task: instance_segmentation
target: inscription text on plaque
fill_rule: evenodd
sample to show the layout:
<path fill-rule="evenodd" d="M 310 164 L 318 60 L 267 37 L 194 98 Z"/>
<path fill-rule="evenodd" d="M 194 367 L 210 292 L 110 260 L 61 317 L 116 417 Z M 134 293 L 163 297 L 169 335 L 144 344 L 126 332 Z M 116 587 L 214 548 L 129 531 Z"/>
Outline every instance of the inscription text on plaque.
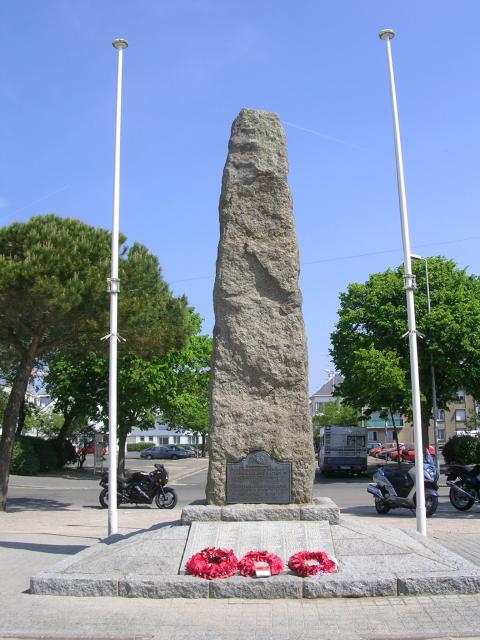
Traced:
<path fill-rule="evenodd" d="M 291 462 L 278 462 L 265 451 L 254 451 L 237 463 L 227 463 L 226 486 L 226 503 L 246 503 L 287 504 L 291 502 Z"/>

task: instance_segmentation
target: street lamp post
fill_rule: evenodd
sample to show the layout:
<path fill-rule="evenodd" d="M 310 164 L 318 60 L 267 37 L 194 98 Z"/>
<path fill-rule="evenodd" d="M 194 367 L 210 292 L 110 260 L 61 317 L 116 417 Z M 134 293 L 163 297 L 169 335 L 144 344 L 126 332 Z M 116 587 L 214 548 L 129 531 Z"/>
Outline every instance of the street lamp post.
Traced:
<path fill-rule="evenodd" d="M 110 297 L 110 332 L 108 336 L 109 340 L 109 455 L 108 514 L 108 536 L 118 532 L 117 505 L 117 372 L 118 314 L 118 304 L 119 282 L 118 272 L 119 250 L 119 204 L 120 182 L 120 153 L 121 119 L 122 79 L 123 50 L 129 45 L 125 39 L 116 39 L 111 43 L 118 53 L 117 62 L 117 83 L 115 129 L 113 202 L 112 223 L 111 268 L 111 277 L 107 280 Z"/>
<path fill-rule="evenodd" d="M 438 474 L 440 474 L 439 445 L 438 438 L 437 418 L 438 414 L 435 371 L 433 361 L 433 355 L 430 353 L 430 368 L 431 376 L 432 398 L 433 424 L 435 455 L 435 461 Z M 410 254 L 413 259 L 423 260 L 425 264 L 426 290 L 427 306 L 427 311 L 429 315 L 431 311 L 430 286 L 429 281 L 428 258 L 415 254 Z"/>
<path fill-rule="evenodd" d="M 390 40 L 395 36 L 394 32 L 390 29 L 386 29 L 379 32 L 379 37 L 385 42 L 392 108 L 395 148 L 398 192 L 404 257 L 404 285 L 406 292 L 408 327 L 407 333 L 409 340 L 413 419 L 415 446 L 416 505 L 416 517 L 417 531 L 426 537 L 426 517 L 423 464 L 423 450 L 421 420 L 420 389 L 418 367 L 417 336 L 414 299 L 415 278 L 412 273 L 408 219 L 399 123 L 396 93 Z"/>

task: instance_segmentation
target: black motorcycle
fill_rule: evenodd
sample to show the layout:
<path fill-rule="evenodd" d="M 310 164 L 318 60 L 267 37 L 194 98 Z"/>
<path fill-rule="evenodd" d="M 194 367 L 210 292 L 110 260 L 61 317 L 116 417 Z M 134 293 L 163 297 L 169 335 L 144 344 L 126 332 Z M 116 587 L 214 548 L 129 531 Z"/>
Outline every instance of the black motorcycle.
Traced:
<path fill-rule="evenodd" d="M 374 496 L 375 508 L 379 514 L 387 514 L 391 509 L 403 507 L 414 511 L 416 507 L 415 465 L 410 463 L 400 463 L 381 467 L 373 476 L 375 483 L 369 483 L 366 490 Z M 435 512 L 438 505 L 438 474 L 430 454 L 425 453 L 423 469 L 424 477 L 426 517 L 431 517 Z"/>
<path fill-rule="evenodd" d="M 173 509 L 177 503 L 177 496 L 174 489 L 166 486 L 169 478 L 166 468 L 161 464 L 155 464 L 155 471 L 148 473 L 136 472 L 125 478 L 117 478 L 117 506 L 124 504 L 150 504 L 154 501 L 158 508 Z M 104 508 L 108 508 L 108 470 L 102 474 L 100 484 L 103 488 L 99 496 L 100 505 Z"/>
<path fill-rule="evenodd" d="M 476 503 L 480 503 L 480 465 L 469 466 L 459 465 L 452 465 L 448 468 L 447 477 L 447 484 L 450 488 L 449 496 L 451 504 L 458 510 L 463 511 L 467 511 Z"/>

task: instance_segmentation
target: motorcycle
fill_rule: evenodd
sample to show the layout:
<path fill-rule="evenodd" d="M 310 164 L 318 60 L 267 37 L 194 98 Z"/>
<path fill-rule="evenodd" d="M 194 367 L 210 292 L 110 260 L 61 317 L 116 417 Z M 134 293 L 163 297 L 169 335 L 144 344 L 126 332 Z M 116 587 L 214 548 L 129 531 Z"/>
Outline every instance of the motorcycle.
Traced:
<path fill-rule="evenodd" d="M 136 472 L 125 478 L 117 478 L 117 506 L 124 504 L 150 504 L 154 501 L 158 508 L 173 509 L 177 503 L 177 496 L 174 489 L 166 486 L 168 482 L 169 476 L 165 467 L 161 464 L 155 464 L 155 470 L 148 473 Z M 103 488 L 99 496 L 100 505 L 104 508 L 108 508 L 108 471 L 105 471 L 101 476 L 100 484 Z"/>
<path fill-rule="evenodd" d="M 448 468 L 446 485 L 450 487 L 449 498 L 452 505 L 458 510 L 463 511 L 467 511 L 476 503 L 480 503 L 480 465 L 469 466 L 457 465 L 452 465 Z"/>
<path fill-rule="evenodd" d="M 379 514 L 387 514 L 391 509 L 404 507 L 414 511 L 416 507 L 415 465 L 406 463 L 400 463 L 382 467 L 374 474 L 373 479 L 377 482 L 368 484 L 367 491 L 374 496 L 375 508 Z M 424 474 L 426 515 L 430 518 L 435 512 L 438 505 L 438 474 L 431 455 L 427 452 L 424 457 L 424 463 L 423 468 Z"/>

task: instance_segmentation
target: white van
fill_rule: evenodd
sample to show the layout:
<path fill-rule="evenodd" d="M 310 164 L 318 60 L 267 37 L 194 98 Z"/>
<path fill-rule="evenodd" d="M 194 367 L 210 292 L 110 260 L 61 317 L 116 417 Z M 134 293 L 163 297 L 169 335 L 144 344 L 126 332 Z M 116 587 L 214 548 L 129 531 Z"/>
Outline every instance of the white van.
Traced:
<path fill-rule="evenodd" d="M 367 431 L 366 427 L 328 425 L 320 428 L 320 433 L 318 457 L 318 464 L 321 471 L 326 475 L 330 472 L 336 471 L 357 473 L 359 474 L 367 470 Z"/>

